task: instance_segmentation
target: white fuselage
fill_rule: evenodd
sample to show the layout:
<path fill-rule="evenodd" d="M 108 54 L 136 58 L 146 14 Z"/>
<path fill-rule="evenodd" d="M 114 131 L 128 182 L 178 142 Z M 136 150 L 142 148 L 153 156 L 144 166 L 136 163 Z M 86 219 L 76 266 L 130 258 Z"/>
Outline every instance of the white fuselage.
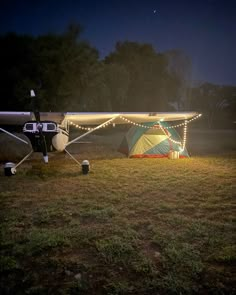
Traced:
<path fill-rule="evenodd" d="M 59 129 L 57 134 L 52 137 L 52 142 L 53 148 L 57 151 L 61 152 L 65 150 L 66 144 L 68 143 L 69 139 L 69 133 L 64 130 L 60 128 L 57 129 Z"/>
<path fill-rule="evenodd" d="M 30 121 L 25 123 L 23 129 L 23 133 L 30 139 L 32 146 L 35 152 L 36 151 L 41 152 L 41 146 L 39 130 L 41 129 L 46 142 L 48 152 L 57 151 L 61 152 L 64 151 L 69 140 L 69 134 L 68 130 L 65 130 L 68 128 L 62 128 L 58 126 L 56 122 L 50 121 L 42 121 L 38 122 L 34 121 Z"/>

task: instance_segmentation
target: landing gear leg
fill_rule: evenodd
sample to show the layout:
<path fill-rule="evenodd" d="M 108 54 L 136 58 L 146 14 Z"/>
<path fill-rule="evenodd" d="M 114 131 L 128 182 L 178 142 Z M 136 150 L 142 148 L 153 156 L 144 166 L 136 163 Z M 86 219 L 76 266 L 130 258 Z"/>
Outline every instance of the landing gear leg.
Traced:
<path fill-rule="evenodd" d="M 30 153 L 25 156 L 20 162 L 15 165 L 14 163 L 10 162 L 6 163 L 4 166 L 4 172 L 5 176 L 12 176 L 16 174 L 16 168 L 18 167 L 25 161 L 30 157 L 33 152 L 33 150 L 31 150 Z"/>

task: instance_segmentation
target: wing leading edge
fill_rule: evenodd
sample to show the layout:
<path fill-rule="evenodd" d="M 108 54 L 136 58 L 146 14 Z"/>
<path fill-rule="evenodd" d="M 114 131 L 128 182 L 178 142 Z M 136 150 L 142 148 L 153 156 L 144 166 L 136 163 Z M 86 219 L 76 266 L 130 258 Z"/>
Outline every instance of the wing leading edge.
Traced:
<path fill-rule="evenodd" d="M 114 118 L 114 123 L 119 124 L 127 124 L 127 120 L 137 123 L 153 122 L 158 121 L 173 121 L 188 120 L 198 115 L 197 112 L 136 112 L 123 112 L 119 113 L 111 112 L 68 112 L 64 113 L 48 112 L 41 112 L 41 120 L 51 120 L 56 122 L 60 124 L 65 120 L 71 121 L 74 123 L 82 125 L 99 125 L 109 120 Z M 33 112 L 0 112 L 0 125 L 22 125 L 28 121 L 35 120 Z"/>
<path fill-rule="evenodd" d="M 35 120 L 35 117 L 33 112 L 0 112 L 0 125 L 21 125 L 23 126 L 25 122 Z M 50 112 L 40 112 L 40 117 L 42 121 L 53 121 L 59 123 L 60 123 L 64 120 L 65 114 L 66 113 Z"/>
<path fill-rule="evenodd" d="M 65 113 L 65 119 L 77 124 L 84 125 L 97 125 L 101 124 L 110 119 L 114 118 L 114 123 L 119 124 L 127 124 L 127 120 L 137 123 L 153 122 L 158 121 L 171 121 L 188 120 L 198 115 L 198 112 L 136 112 L 138 113 L 132 112 L 124 112 L 118 113 L 108 112 L 88 113 L 84 112 L 82 113 Z"/>
<path fill-rule="evenodd" d="M 33 120 L 34 116 L 33 113 L 29 112 L 0 112 L 0 125 L 22 125 L 27 121 Z"/>

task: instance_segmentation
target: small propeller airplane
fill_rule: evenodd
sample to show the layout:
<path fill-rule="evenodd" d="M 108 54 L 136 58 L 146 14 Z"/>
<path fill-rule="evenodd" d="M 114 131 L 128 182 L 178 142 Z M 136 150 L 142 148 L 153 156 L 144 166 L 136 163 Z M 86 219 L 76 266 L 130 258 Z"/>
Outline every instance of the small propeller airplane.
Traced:
<path fill-rule="evenodd" d="M 65 151 L 77 164 L 81 165 L 73 155 L 68 151 L 68 147 L 75 142 L 79 142 L 81 139 L 97 130 L 110 124 L 133 124 L 140 125 L 149 122 L 178 121 L 183 120 L 184 122 L 179 125 L 187 125 L 188 122 L 200 116 L 202 116 L 196 112 L 124 112 L 119 113 L 111 112 L 95 112 L 91 113 L 87 112 L 40 112 L 37 110 L 30 112 L 0 112 L 0 131 L 9 135 L 24 144 L 28 145 L 29 142 L 7 130 L 6 126 L 23 126 L 23 133 L 30 141 L 32 148 L 31 150 L 20 162 L 9 167 L 7 175 L 9 176 L 16 174 L 16 168 L 20 166 L 24 161 L 30 157 L 33 152 L 41 152 L 45 163 L 48 163 L 48 152 L 61 152 Z M 92 128 L 80 127 L 87 131 L 73 140 L 69 140 L 70 125 L 78 126 L 96 126 Z M 33 90 L 30 90 L 31 96 L 33 99 L 35 95 Z"/>

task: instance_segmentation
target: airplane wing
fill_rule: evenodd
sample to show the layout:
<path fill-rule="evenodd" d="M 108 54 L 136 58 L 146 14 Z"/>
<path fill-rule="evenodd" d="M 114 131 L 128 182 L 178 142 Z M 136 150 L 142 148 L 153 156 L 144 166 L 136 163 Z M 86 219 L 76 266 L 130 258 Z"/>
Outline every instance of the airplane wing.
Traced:
<path fill-rule="evenodd" d="M 35 117 L 33 112 L 0 112 L 0 125 L 24 125 L 25 122 L 35 120 Z M 64 119 L 65 117 L 65 113 L 53 112 L 40 112 L 40 119 L 43 121 L 53 121 L 57 123 L 61 123 Z"/>
<path fill-rule="evenodd" d="M 171 121 L 188 120 L 198 115 L 198 113 L 194 112 L 129 112 L 123 112 L 119 113 L 111 112 L 68 112 L 64 113 L 52 112 L 40 112 L 40 116 L 42 121 L 48 120 L 56 122 L 60 124 L 64 120 L 72 121 L 73 123 L 81 125 L 99 125 L 111 119 L 114 119 L 114 123 L 119 124 L 126 124 L 131 122 L 140 123 L 160 121 Z M 22 125 L 28 121 L 35 120 L 33 112 L 0 112 L 0 125 Z"/>
<path fill-rule="evenodd" d="M 94 113 L 84 112 L 82 113 L 65 113 L 65 119 L 71 121 L 76 124 L 83 125 L 98 125 L 103 123 L 113 118 L 114 118 L 114 123 L 119 124 L 125 124 L 130 123 L 127 121 L 138 123 L 152 122 L 159 121 L 174 121 L 190 119 L 198 115 L 198 113 L 194 112 L 136 112 L 138 113 L 132 112 L 123 112 L 119 113 L 107 112 L 100 112 Z"/>
<path fill-rule="evenodd" d="M 0 125 L 22 125 L 27 121 L 29 121 L 33 119 L 33 113 L 29 112 L 0 112 Z"/>

